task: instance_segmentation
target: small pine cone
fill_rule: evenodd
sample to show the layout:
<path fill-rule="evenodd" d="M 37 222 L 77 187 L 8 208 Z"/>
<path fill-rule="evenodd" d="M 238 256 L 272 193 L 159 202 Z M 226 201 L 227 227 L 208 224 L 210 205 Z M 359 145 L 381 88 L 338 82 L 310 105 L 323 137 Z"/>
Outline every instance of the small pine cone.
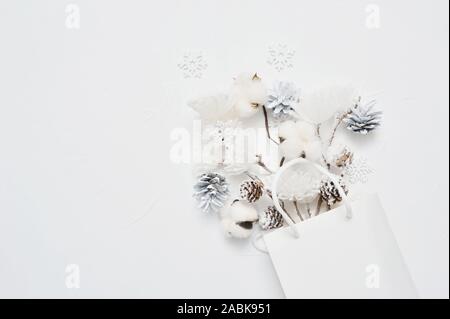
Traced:
<path fill-rule="evenodd" d="M 338 190 L 333 181 L 329 180 L 324 180 L 320 188 L 320 194 L 322 199 L 326 202 L 329 209 L 335 204 L 341 201 L 342 201 L 342 197 Z M 348 190 L 342 179 L 341 180 L 340 178 L 339 183 L 346 195 L 348 192 Z"/>
<path fill-rule="evenodd" d="M 279 213 L 275 207 L 276 206 L 270 206 L 260 215 L 258 223 L 264 231 L 265 230 L 269 230 L 279 228 L 283 226 L 283 216 Z"/>
<path fill-rule="evenodd" d="M 348 166 L 352 163 L 353 159 L 353 154 L 348 148 L 344 148 L 338 156 L 336 157 L 335 162 L 336 166 L 340 168 L 343 168 Z"/>
<path fill-rule="evenodd" d="M 262 195 L 264 190 L 264 186 L 262 182 L 254 180 L 247 180 L 249 181 L 244 181 L 240 186 L 240 197 L 245 200 L 246 200 L 250 203 L 252 203 L 260 199 Z"/>

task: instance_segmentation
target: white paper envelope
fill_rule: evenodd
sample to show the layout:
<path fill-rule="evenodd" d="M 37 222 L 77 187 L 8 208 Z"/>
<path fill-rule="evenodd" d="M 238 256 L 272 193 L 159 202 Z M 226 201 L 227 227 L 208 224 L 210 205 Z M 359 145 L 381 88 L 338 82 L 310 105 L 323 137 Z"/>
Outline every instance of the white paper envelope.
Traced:
<path fill-rule="evenodd" d="M 345 218 L 346 211 L 344 207 L 340 207 L 305 221 L 294 226 L 298 229 L 300 237 L 295 239 L 288 228 L 279 229 L 268 234 L 264 237 L 267 247 L 285 294 L 287 298 L 418 298 L 417 293 L 409 272 L 387 220 L 379 199 L 375 194 L 351 203 L 353 210 L 353 218 L 349 220 Z"/>

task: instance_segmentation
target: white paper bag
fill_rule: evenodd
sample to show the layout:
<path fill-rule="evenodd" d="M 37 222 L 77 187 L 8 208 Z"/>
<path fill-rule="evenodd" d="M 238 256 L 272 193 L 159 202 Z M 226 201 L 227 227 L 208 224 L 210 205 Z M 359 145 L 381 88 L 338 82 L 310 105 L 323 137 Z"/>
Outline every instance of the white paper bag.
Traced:
<path fill-rule="evenodd" d="M 295 225 L 299 237 L 295 238 L 289 228 L 278 229 L 263 237 L 284 291 L 287 298 L 416 298 L 417 294 L 410 275 L 389 225 L 377 195 L 372 195 L 351 203 L 352 210 L 352 219 L 345 218 L 347 211 L 345 205 Z"/>

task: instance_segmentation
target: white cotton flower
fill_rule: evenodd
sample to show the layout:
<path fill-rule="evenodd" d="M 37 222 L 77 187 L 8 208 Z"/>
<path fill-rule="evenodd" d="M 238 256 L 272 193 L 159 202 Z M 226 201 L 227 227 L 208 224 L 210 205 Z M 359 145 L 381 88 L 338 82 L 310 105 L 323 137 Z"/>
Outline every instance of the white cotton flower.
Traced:
<path fill-rule="evenodd" d="M 258 218 L 258 214 L 255 208 L 249 204 L 244 202 L 245 201 L 236 201 L 230 205 L 229 214 L 232 219 L 237 222 L 249 221 L 253 222 L 257 220 Z"/>
<path fill-rule="evenodd" d="M 286 140 L 285 142 L 281 143 L 279 149 L 282 156 L 287 161 L 297 158 L 303 157 L 311 161 L 316 162 L 320 160 L 322 152 L 322 145 L 320 141 L 310 141 L 306 142 L 304 141 Z"/>
<path fill-rule="evenodd" d="M 246 228 L 242 227 L 230 218 L 226 217 L 228 218 L 223 218 L 221 222 L 224 229 L 224 230 L 228 236 L 236 238 L 243 239 L 250 237 L 252 232 L 252 228 Z"/>
<path fill-rule="evenodd" d="M 254 116 L 259 110 L 259 106 L 253 105 L 245 98 L 241 99 L 239 99 L 233 104 L 234 116 L 238 118 L 248 118 Z"/>
<path fill-rule="evenodd" d="M 258 214 L 255 208 L 245 202 L 237 200 L 231 203 L 228 210 L 222 218 L 222 224 L 225 231 L 229 236 L 237 238 L 248 238 L 251 234 L 253 227 L 254 222 L 258 221 Z"/>
<path fill-rule="evenodd" d="M 316 162 L 320 160 L 322 153 L 322 145 L 317 135 L 314 125 L 308 123 L 303 121 L 294 122 L 292 121 L 286 121 L 280 125 L 278 134 L 281 142 L 279 148 L 280 154 L 288 161 L 296 158 L 303 157 L 309 160 Z"/>
<path fill-rule="evenodd" d="M 267 100 L 267 90 L 261 79 L 256 75 L 241 74 L 235 79 L 231 93 L 231 102 L 235 117 L 240 118 L 247 118 L 256 114 L 265 103 Z"/>
<path fill-rule="evenodd" d="M 352 107 L 357 100 L 356 92 L 353 88 L 349 87 L 332 86 L 332 87 L 323 88 L 312 93 L 306 94 L 302 97 L 298 107 L 297 112 L 300 116 L 309 121 L 316 124 L 320 124 L 325 122 L 337 114 L 346 111 Z"/>

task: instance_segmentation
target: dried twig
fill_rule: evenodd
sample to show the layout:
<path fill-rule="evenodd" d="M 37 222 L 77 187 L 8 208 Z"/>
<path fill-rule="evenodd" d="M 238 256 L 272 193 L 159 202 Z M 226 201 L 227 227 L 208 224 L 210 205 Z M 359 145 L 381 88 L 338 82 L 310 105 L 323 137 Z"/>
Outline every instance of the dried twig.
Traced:
<path fill-rule="evenodd" d="M 256 180 L 262 183 L 261 179 L 256 175 L 254 175 L 247 171 L 246 171 L 243 173 L 253 180 Z"/>
<path fill-rule="evenodd" d="M 337 130 L 344 120 L 351 112 L 351 110 L 349 110 L 337 118 L 336 124 L 334 125 L 331 136 L 328 143 L 328 146 L 331 146 L 334 140 Z"/>
<path fill-rule="evenodd" d="M 325 156 L 325 155 L 322 154 L 322 159 L 324 163 L 328 170 L 331 170 L 331 164 L 329 163 L 328 162 Z"/>
<path fill-rule="evenodd" d="M 256 164 L 258 165 L 264 169 L 271 174 L 275 173 L 267 167 L 262 161 L 262 156 L 260 155 L 256 155 L 256 156 L 258 160 Z"/>
<path fill-rule="evenodd" d="M 321 125 L 320 123 L 316 125 L 316 133 L 319 138 L 320 139 L 321 139 L 321 135 L 320 131 Z"/>

